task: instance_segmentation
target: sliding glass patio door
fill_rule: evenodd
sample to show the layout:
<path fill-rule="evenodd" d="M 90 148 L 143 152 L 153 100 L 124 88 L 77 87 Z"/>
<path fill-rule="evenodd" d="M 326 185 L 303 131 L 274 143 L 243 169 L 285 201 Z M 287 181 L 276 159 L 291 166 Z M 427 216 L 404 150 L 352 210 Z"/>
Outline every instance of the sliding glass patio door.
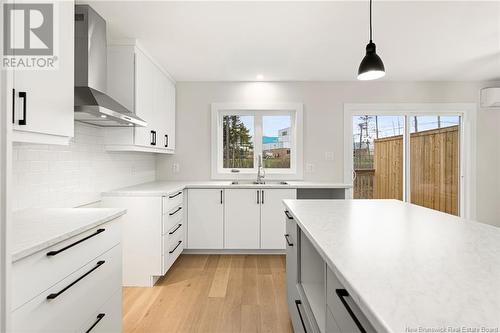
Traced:
<path fill-rule="evenodd" d="M 405 113 L 388 115 L 382 114 L 364 114 L 352 116 L 352 145 L 353 199 L 397 199 L 455 215 L 460 215 L 460 157 L 461 115 L 438 115 L 428 114 L 422 115 Z"/>

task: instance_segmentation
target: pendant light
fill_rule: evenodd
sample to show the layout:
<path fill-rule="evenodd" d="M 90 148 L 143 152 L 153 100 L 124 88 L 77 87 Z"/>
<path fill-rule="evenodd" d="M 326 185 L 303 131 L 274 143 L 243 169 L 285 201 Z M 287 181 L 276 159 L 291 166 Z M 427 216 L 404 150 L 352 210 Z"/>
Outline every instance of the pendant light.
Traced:
<path fill-rule="evenodd" d="M 360 64 L 358 71 L 358 80 L 374 80 L 383 77 L 385 74 L 385 68 L 383 63 L 380 57 L 376 53 L 376 45 L 372 41 L 372 0 L 370 0 L 370 40 L 366 47 L 366 54 Z"/>

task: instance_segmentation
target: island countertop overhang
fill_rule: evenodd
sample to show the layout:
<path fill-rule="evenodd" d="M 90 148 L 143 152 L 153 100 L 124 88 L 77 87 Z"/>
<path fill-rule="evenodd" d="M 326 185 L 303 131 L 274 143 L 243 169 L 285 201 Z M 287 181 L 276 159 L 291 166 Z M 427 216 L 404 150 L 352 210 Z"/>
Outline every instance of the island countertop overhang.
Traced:
<path fill-rule="evenodd" d="M 462 327 L 500 327 L 500 228 L 467 220 L 414 205 L 394 200 L 285 200 L 284 204 L 303 232 L 349 292 L 360 308 L 378 331 L 399 332 L 414 328 L 433 328 L 456 325 Z"/>

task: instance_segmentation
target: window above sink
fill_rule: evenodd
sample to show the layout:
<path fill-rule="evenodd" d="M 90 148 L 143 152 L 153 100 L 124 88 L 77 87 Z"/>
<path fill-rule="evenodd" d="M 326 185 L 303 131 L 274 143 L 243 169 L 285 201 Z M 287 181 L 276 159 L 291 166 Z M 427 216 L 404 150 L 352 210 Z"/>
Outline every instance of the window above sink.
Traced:
<path fill-rule="evenodd" d="M 302 135 L 303 127 L 302 104 L 298 103 L 274 104 L 254 104 L 212 103 L 212 179 L 242 179 L 247 180 L 255 178 L 258 170 L 257 157 L 262 155 L 262 163 L 265 169 L 267 179 L 279 180 L 284 179 L 302 179 Z"/>

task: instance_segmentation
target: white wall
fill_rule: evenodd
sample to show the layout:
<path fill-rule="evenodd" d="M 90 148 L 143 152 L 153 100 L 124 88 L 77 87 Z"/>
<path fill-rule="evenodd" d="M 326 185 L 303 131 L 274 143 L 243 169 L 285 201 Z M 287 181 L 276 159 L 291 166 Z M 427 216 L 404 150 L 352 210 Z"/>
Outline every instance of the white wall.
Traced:
<path fill-rule="evenodd" d="M 69 146 L 45 145 L 18 143 L 14 143 L 13 148 L 13 210 L 37 207 L 73 207 L 87 204 L 100 200 L 100 193 L 112 189 L 155 180 L 155 155 L 147 153 L 112 152 L 105 152 L 103 142 L 104 138 L 103 129 L 75 122 L 75 135 Z"/>
<path fill-rule="evenodd" d="M 314 172 L 309 172 L 305 169 L 304 180 L 343 182 L 343 103 L 367 103 L 478 102 L 479 89 L 485 85 L 480 83 L 442 82 L 379 82 L 177 82 L 177 95 L 176 154 L 172 156 L 159 156 L 157 166 L 157 175 L 158 179 L 179 180 L 205 180 L 210 179 L 211 130 L 210 125 L 210 102 L 300 102 L 304 103 L 304 163 L 314 164 Z M 478 185 L 477 198 L 477 219 L 500 226 L 500 159 L 499 154 L 500 130 L 500 111 L 478 111 L 477 162 Z M 325 152 L 334 152 L 334 161 L 325 160 Z M 180 173 L 173 173 L 172 163 L 180 163 Z"/>

